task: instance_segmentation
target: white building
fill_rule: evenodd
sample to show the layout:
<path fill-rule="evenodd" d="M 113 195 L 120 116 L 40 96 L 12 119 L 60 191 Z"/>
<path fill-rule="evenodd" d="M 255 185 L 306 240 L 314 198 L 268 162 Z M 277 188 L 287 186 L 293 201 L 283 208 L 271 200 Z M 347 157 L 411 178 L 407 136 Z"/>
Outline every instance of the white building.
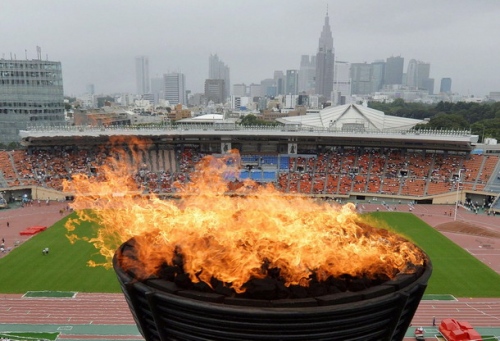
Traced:
<path fill-rule="evenodd" d="M 330 129 L 344 131 L 374 131 L 383 132 L 395 130 L 409 130 L 417 124 L 426 122 L 424 120 L 420 120 L 400 117 L 387 115 L 384 112 L 356 104 L 347 104 L 345 105 L 325 108 L 318 113 L 309 114 L 301 116 L 285 117 L 276 120 L 284 124 L 300 124 L 307 127 L 329 128 Z"/>

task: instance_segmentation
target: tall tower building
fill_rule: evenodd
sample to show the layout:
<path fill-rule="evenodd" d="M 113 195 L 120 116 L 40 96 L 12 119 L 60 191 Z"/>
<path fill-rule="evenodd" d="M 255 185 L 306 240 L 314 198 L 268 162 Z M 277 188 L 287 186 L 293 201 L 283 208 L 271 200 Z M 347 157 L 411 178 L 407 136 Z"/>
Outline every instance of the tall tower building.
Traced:
<path fill-rule="evenodd" d="M 349 104 L 351 96 L 351 84 L 350 67 L 350 63 L 343 61 L 335 61 L 334 80 L 334 93 L 332 105 L 334 106 L 339 105 Z"/>
<path fill-rule="evenodd" d="M 65 123 L 65 110 L 61 62 L 41 60 L 41 53 L 38 47 L 38 59 L 26 60 L 0 59 L 0 143 L 7 144 L 20 141 L 19 131 L 27 128 L 28 124 L 37 125 L 60 125 Z"/>
<path fill-rule="evenodd" d="M 395 57 L 390 57 L 386 59 L 384 74 L 384 85 L 399 85 L 403 84 L 404 57 L 397 56 Z"/>
<path fill-rule="evenodd" d="M 351 86 L 352 94 L 362 95 L 366 95 L 372 93 L 372 64 L 362 63 L 351 63 Z"/>
<path fill-rule="evenodd" d="M 316 73 L 316 56 L 301 55 L 301 59 L 299 73 L 299 92 L 305 92 L 312 95 L 314 88 L 314 81 Z"/>
<path fill-rule="evenodd" d="M 285 77 L 283 71 L 276 70 L 278 71 L 274 71 L 273 79 L 274 79 L 276 86 L 276 95 L 281 95 L 285 94 Z"/>
<path fill-rule="evenodd" d="M 372 76 L 371 74 L 372 87 L 371 92 L 376 92 L 383 88 L 384 81 L 385 67 L 385 63 L 382 59 L 382 61 L 376 61 L 371 64 L 372 66 Z"/>
<path fill-rule="evenodd" d="M 419 61 L 413 59 L 408 63 L 407 74 L 407 86 L 411 88 L 418 89 L 425 89 L 430 90 L 429 87 L 430 83 L 429 79 L 430 73 L 430 64 Z"/>
<path fill-rule="evenodd" d="M 430 78 L 430 63 L 426 63 L 421 61 L 419 61 L 417 67 L 418 70 L 417 75 L 418 75 L 417 80 L 417 86 L 422 89 L 426 89 L 429 90 Z"/>
<path fill-rule="evenodd" d="M 157 76 L 151 78 L 151 87 L 150 91 L 154 98 L 154 104 L 158 104 L 160 99 L 165 99 L 164 90 L 165 92 L 164 77 L 161 75 L 155 75 Z"/>
<path fill-rule="evenodd" d="M 215 104 L 224 103 L 225 99 L 225 81 L 222 79 L 207 79 L 204 86 L 205 92 L 205 97 L 207 101 L 213 101 L 214 103 Z"/>
<path fill-rule="evenodd" d="M 149 66 L 149 60 L 147 56 L 139 56 L 135 58 L 136 76 L 136 80 L 137 94 L 140 95 L 150 93 L 150 89 Z"/>
<path fill-rule="evenodd" d="M 230 92 L 230 68 L 221 60 L 219 58 L 217 54 L 213 55 L 211 54 L 209 58 L 209 72 L 208 79 L 219 79 L 224 80 L 224 95 L 225 99 L 229 98 Z"/>
<path fill-rule="evenodd" d="M 440 93 L 451 93 L 451 86 L 452 82 L 451 78 L 443 78 L 441 79 L 440 88 Z"/>
<path fill-rule="evenodd" d="M 286 85 L 285 89 L 286 95 L 298 95 L 298 83 L 299 79 L 298 74 L 298 70 L 287 70 L 286 73 Z"/>
<path fill-rule="evenodd" d="M 410 88 L 417 88 L 418 86 L 418 63 L 415 59 L 411 59 L 408 64 L 407 68 L 406 79 L 406 85 Z"/>
<path fill-rule="evenodd" d="M 334 68 L 334 56 L 332 32 L 329 23 L 329 17 L 327 12 L 323 28 L 319 40 L 318 50 L 316 56 L 316 69 L 315 92 L 318 94 L 330 99 L 333 88 Z"/>
<path fill-rule="evenodd" d="M 164 88 L 165 100 L 168 100 L 171 105 L 186 104 L 185 78 L 185 75 L 181 73 L 169 73 L 164 75 Z"/>

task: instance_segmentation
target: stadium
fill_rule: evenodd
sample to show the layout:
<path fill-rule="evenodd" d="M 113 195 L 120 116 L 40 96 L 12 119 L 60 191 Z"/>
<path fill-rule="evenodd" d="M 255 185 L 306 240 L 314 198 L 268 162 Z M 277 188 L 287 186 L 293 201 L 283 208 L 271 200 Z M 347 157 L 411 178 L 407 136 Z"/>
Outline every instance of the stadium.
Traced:
<path fill-rule="evenodd" d="M 279 119 L 280 126 L 239 126 L 234 121 L 214 120 L 182 120 L 174 125 L 146 126 L 100 126 L 32 127 L 20 133 L 25 150 L 1 152 L 3 176 L 0 180 L 6 199 L 19 198 L 26 194 L 34 200 L 63 199 L 72 194 L 60 192 L 62 181 L 77 173 L 95 174 L 96 170 L 118 148 L 127 151 L 123 156 L 137 165 L 136 179 L 141 191 L 167 195 L 175 194 L 174 181 L 187 181 L 189 172 L 202 155 L 221 155 L 235 148 L 241 154 L 241 171 L 237 180 L 252 179 L 259 183 L 273 183 L 283 192 L 347 201 L 394 200 L 419 204 L 451 204 L 458 201 L 468 209 L 483 209 L 492 213 L 499 212 L 500 168 L 497 145 L 477 145 L 477 137 L 468 131 L 414 130 L 414 126 L 422 121 L 385 115 L 379 111 L 359 105 L 347 105 L 324 109 L 320 113 Z"/>
<path fill-rule="evenodd" d="M 438 131 L 412 128 L 421 121 L 389 117 L 380 112 L 361 106 L 349 105 L 326 109 L 316 114 L 280 119 L 280 126 L 240 126 L 233 122 L 189 120 L 172 125 L 142 126 L 98 126 L 32 127 L 20 132 L 24 150 L 0 151 L 1 170 L 0 185 L 4 197 L 8 203 L 20 202 L 71 201 L 73 193 L 63 191 L 63 181 L 79 173 L 98 178 L 101 176 L 100 169 L 110 157 L 135 165 L 131 175 L 137 184 L 137 193 L 147 197 L 153 193 L 162 198 L 177 197 L 177 183 L 189 182 L 195 164 L 205 155 L 222 156 L 235 149 L 241 156 L 240 172 L 228 178 L 235 190 L 247 178 L 258 184 L 272 183 L 278 190 L 290 195 L 303 195 L 323 200 L 350 202 L 388 211 L 407 209 L 421 213 L 420 206 L 444 207 L 450 217 L 459 209 L 469 214 L 494 215 L 500 213 L 500 180 L 497 176 L 500 170 L 498 151 L 492 146 L 479 145 L 476 137 L 468 131 Z"/>

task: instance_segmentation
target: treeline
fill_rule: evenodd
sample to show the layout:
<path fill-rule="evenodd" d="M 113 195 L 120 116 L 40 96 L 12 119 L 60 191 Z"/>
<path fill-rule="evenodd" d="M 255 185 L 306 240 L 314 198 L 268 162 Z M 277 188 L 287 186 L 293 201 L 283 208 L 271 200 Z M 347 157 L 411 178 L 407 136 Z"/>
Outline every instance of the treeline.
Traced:
<path fill-rule="evenodd" d="M 406 102 L 401 99 L 397 99 L 391 103 L 369 102 L 368 107 L 382 111 L 386 114 L 395 116 L 419 119 L 429 119 L 428 123 L 424 125 L 417 125 L 414 129 L 441 129 L 464 130 L 471 130 L 472 134 L 479 135 L 479 141 L 482 142 L 486 138 L 494 138 L 500 141 L 500 102 L 473 103 L 471 102 L 440 102 L 434 105 L 420 103 Z"/>

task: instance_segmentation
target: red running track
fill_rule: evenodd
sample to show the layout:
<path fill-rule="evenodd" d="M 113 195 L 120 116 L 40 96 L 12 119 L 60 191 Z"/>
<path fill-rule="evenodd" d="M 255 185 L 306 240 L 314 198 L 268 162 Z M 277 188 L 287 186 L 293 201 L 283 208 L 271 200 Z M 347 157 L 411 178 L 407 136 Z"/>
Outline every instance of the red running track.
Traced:
<path fill-rule="evenodd" d="M 73 298 L 25 298 L 19 294 L 2 294 L 0 297 L 0 322 L 4 324 L 15 324 L 19 323 L 28 324 L 58 324 L 65 325 L 70 324 L 74 325 L 79 324 L 107 324 L 112 325 L 131 324 L 135 324 L 123 294 L 95 294 L 79 293 Z"/>
<path fill-rule="evenodd" d="M 21 295 L 15 294 L 6 294 L 0 296 L 0 322 L 6 324 L 15 324 L 19 323 L 28 324 L 108 324 L 112 325 L 129 324 L 135 324 L 123 294 L 99 294 L 79 293 L 73 298 L 25 298 Z M 426 300 L 421 302 L 412 321 L 412 326 L 431 326 L 434 316 L 437 324 L 443 319 L 451 317 L 460 320 L 467 320 L 475 327 L 500 327 L 500 298 L 461 298 L 454 301 L 434 301 Z"/>

